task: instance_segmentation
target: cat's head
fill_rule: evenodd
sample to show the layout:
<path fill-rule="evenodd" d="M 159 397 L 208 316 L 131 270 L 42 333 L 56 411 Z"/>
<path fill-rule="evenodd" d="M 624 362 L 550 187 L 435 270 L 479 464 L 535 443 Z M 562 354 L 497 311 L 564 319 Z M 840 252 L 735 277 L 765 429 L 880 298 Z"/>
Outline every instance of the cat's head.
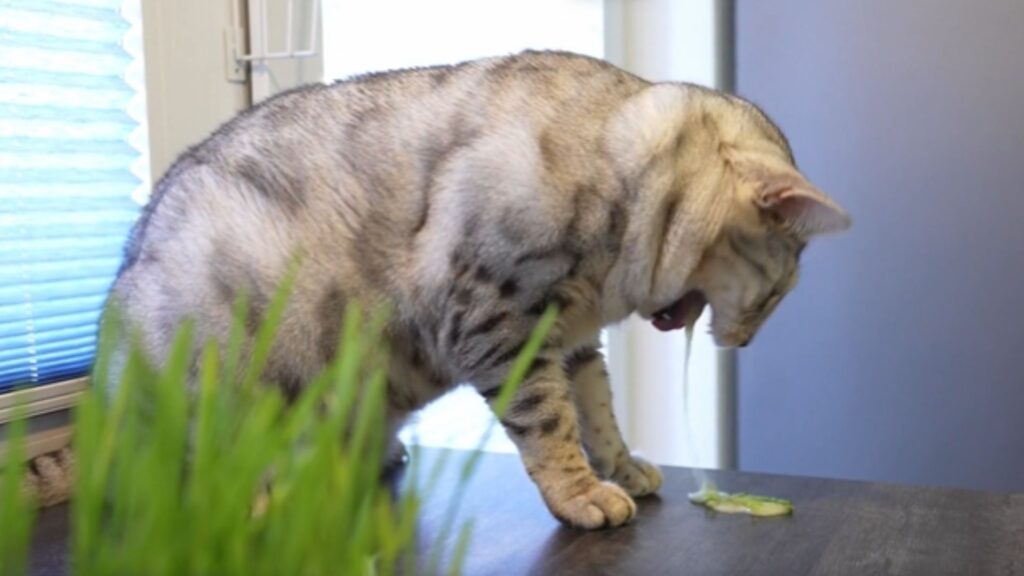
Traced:
<path fill-rule="evenodd" d="M 673 314 L 682 314 L 687 321 L 698 315 L 703 302 L 710 304 L 712 311 L 711 329 L 716 343 L 722 346 L 746 346 L 781 301 L 795 286 L 798 280 L 800 255 L 809 241 L 818 235 L 842 231 L 850 226 L 850 219 L 837 204 L 810 184 L 793 169 L 763 170 L 752 164 L 750 174 L 740 170 L 733 191 L 737 198 L 715 240 L 703 255 L 695 270 L 686 281 L 682 301 L 683 310 L 662 310 L 654 315 L 655 325 L 673 320 Z"/>
<path fill-rule="evenodd" d="M 741 99 L 691 87 L 674 86 L 653 91 L 645 110 L 676 110 L 676 114 L 661 125 L 661 148 L 653 152 L 647 168 L 661 180 L 651 180 L 644 201 L 648 203 L 649 253 L 647 269 L 651 285 L 636 308 L 660 330 L 679 329 L 697 320 L 706 304 L 712 309 L 712 334 L 718 346 L 746 346 L 785 295 L 797 284 L 800 253 L 815 236 L 843 231 L 852 224 L 848 214 L 834 201 L 815 187 L 797 170 L 789 145 L 779 129 L 758 108 Z"/>

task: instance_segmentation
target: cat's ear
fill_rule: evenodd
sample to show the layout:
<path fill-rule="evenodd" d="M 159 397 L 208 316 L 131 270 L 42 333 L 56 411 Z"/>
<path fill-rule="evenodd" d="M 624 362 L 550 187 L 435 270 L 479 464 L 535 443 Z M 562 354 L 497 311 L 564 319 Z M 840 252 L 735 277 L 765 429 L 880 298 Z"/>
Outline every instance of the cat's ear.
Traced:
<path fill-rule="evenodd" d="M 755 200 L 759 209 L 772 215 L 788 229 L 800 236 L 809 237 L 817 235 L 842 232 L 850 228 L 852 222 L 849 214 L 832 199 L 802 178 L 790 178 L 767 181 Z"/>

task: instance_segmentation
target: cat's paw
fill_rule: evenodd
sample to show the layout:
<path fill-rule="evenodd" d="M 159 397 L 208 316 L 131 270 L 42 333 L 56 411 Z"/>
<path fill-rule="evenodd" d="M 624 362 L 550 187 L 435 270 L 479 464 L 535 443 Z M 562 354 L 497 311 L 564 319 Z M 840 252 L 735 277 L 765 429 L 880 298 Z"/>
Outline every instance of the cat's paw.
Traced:
<path fill-rule="evenodd" d="M 636 515 L 636 506 L 631 497 L 618 486 L 610 482 L 600 481 L 594 478 L 592 482 L 586 484 L 585 488 L 568 496 L 549 500 L 548 504 L 553 514 L 561 521 L 571 526 L 588 529 L 620 526 L 630 521 Z"/>
<path fill-rule="evenodd" d="M 608 476 L 611 480 L 621 487 L 630 495 L 636 497 L 644 496 L 655 492 L 660 488 L 663 482 L 663 475 L 658 467 L 636 454 L 626 454 L 615 462 L 614 471 Z"/>

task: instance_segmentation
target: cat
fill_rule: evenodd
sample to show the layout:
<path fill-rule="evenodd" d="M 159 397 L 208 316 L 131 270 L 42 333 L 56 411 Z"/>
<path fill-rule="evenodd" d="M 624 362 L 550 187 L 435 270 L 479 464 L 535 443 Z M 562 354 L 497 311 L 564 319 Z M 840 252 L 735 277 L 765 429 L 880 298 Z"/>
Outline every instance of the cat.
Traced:
<path fill-rule="evenodd" d="M 159 183 L 131 235 L 110 298 L 141 333 L 149 355 L 160 360 L 181 320 L 192 317 L 200 338 L 226 339 L 234 297 L 245 290 L 253 317 L 260 316 L 296 249 L 305 255 L 265 376 L 289 395 L 297 394 L 335 352 L 339 323 L 347 306 L 387 304 L 394 313 L 386 334 L 393 354 L 388 375 L 388 427 L 393 436 L 408 414 L 461 383 L 470 383 L 491 403 L 542 311 L 554 304 L 561 315 L 501 421 L 550 512 L 565 524 L 588 529 L 626 524 L 636 513 L 634 498 L 657 491 L 663 480 L 657 467 L 629 451 L 617 427 L 598 337 L 601 329 L 635 314 L 666 331 L 688 326 L 710 305 L 713 337 L 720 346 L 744 346 L 796 282 L 799 254 L 811 237 L 848 229 L 850 216 L 799 173 L 786 137 L 760 109 L 741 98 L 686 83 L 651 83 L 600 60 L 570 53 L 528 51 L 458 64 L 370 74 L 327 85 L 312 85 L 276 96 L 231 120 L 201 143 L 183 153 Z"/>

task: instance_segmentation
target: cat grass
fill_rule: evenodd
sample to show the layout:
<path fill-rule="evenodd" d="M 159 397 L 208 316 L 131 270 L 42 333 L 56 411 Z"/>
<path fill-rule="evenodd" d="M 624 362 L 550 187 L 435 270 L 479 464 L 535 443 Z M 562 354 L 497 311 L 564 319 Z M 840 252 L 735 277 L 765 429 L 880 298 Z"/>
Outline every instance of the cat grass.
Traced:
<path fill-rule="evenodd" d="M 115 395 L 106 394 L 111 368 L 111 343 L 118 339 L 116 320 L 103 323 L 91 387 L 74 412 L 74 449 L 78 465 L 71 508 L 71 573 L 78 575 L 137 574 L 177 576 L 193 574 L 299 575 L 458 574 L 471 541 L 471 524 L 455 524 L 461 496 L 479 461 L 483 450 L 473 451 L 459 466 L 459 486 L 452 492 L 446 518 L 428 556 L 415 555 L 417 517 L 425 494 L 432 490 L 451 456 L 445 452 L 429 470 L 422 470 L 414 446 L 406 486 L 396 497 L 379 479 L 383 455 L 387 350 L 382 343 L 384 315 L 364 316 L 354 309 L 347 315 L 339 337 L 338 355 L 290 405 L 276 389 L 257 379 L 268 357 L 290 288 L 287 279 L 269 306 L 243 367 L 241 354 L 247 306 L 242 296 L 226 351 L 212 341 L 204 345 L 195 363 L 193 328 L 186 322 L 179 332 L 164 368 L 157 370 L 145 362 L 138 345 L 131 345 Z M 0 573 L 24 575 L 36 506 L 21 494 L 24 464 L 24 420 L 13 422 L 10 464 L 0 474 Z M 506 407 L 555 320 L 555 310 L 548 311 L 512 369 L 496 405 L 499 415 Z M 451 554 L 439 546 L 457 532 Z M 192 374 L 197 386 L 190 392 L 184 384 Z"/>
<path fill-rule="evenodd" d="M 23 418 L 17 417 L 9 424 L 7 461 L 12 463 L 0 472 L 0 574 L 22 574 L 26 572 L 27 550 L 30 543 L 32 527 L 36 513 L 36 508 L 33 503 L 21 497 L 21 486 L 25 468 L 25 439 L 26 423 Z"/>

